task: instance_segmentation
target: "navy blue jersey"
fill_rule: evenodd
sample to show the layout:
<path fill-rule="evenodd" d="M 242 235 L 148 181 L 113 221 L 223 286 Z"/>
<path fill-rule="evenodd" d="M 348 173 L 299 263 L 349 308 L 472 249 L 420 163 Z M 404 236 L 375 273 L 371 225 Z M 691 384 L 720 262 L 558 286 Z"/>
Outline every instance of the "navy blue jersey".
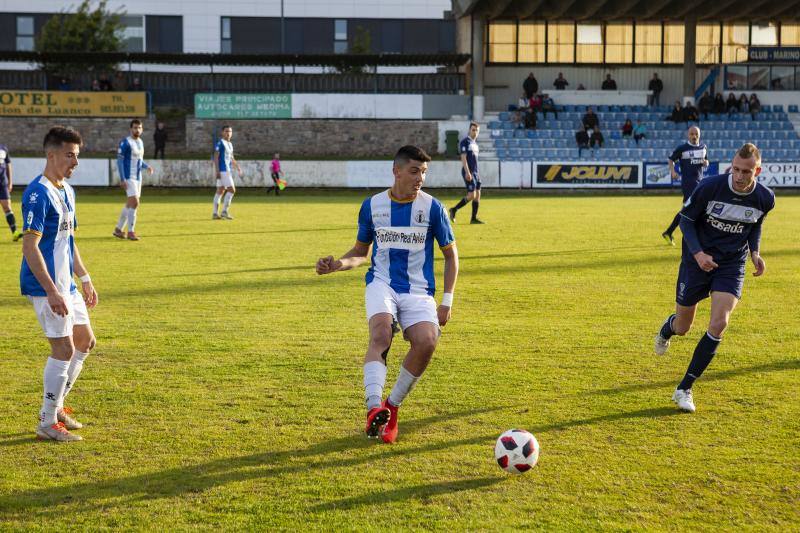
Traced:
<path fill-rule="evenodd" d="M 677 147 L 669 158 L 669 159 L 680 166 L 681 183 L 685 198 L 691 193 L 703 177 L 704 167 L 704 162 L 707 158 L 707 146 L 703 143 L 696 145 L 691 144 L 687 142 Z"/>
<path fill-rule="evenodd" d="M 466 154 L 467 165 L 471 174 L 476 175 L 478 174 L 478 163 L 479 147 L 477 141 L 467 136 L 460 142 L 459 153 L 462 154 Z M 462 174 L 464 173 L 463 166 L 462 168 Z"/>
<path fill-rule="evenodd" d="M 680 214 L 694 224 L 702 251 L 712 256 L 716 262 L 736 260 L 745 261 L 747 257 L 748 241 L 752 231 L 759 231 L 766 214 L 775 207 L 774 192 L 757 182 L 753 190 L 748 193 L 739 193 L 733 189 L 732 178 L 728 173 L 703 179 L 686 202 Z M 683 260 L 694 260 L 693 255 L 699 250 L 691 250 L 685 237 L 683 243 Z"/>
<path fill-rule="evenodd" d="M 0 181 L 5 180 L 6 176 L 6 172 L 7 166 L 11 161 L 8 149 L 4 144 L 0 144 Z"/>

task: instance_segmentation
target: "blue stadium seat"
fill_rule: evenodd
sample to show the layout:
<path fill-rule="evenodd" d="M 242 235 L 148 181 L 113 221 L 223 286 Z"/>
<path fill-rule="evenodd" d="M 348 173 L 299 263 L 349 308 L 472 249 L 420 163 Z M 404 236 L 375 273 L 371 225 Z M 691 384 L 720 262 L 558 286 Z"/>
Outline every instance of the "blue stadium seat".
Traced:
<path fill-rule="evenodd" d="M 789 105 L 788 108 L 788 112 L 791 113 L 796 113 L 800 112 L 797 105 Z"/>
<path fill-rule="evenodd" d="M 510 113 L 506 112 L 502 112 L 500 113 L 499 114 L 499 120 L 504 122 L 506 121 L 510 121 L 511 119 Z"/>

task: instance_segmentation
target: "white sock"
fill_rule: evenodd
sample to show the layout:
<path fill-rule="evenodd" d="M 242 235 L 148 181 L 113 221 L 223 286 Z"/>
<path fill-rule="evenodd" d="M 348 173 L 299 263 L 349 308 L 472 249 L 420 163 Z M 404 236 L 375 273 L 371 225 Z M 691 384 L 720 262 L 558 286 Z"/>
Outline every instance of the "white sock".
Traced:
<path fill-rule="evenodd" d="M 134 227 L 136 222 L 137 212 L 137 208 L 128 208 L 128 218 L 127 216 L 128 223 L 128 232 L 134 232 Z"/>
<path fill-rule="evenodd" d="M 386 365 L 379 361 L 372 361 L 364 364 L 364 384 L 367 409 L 371 409 L 376 407 L 380 407 L 382 400 L 383 389 L 385 382 L 387 371 Z"/>
<path fill-rule="evenodd" d="M 222 200 L 222 196 L 219 192 L 214 195 L 213 204 L 213 214 L 216 215 L 218 214 L 218 210 L 220 202 L 221 198 Z"/>
<path fill-rule="evenodd" d="M 123 207 L 121 212 L 117 226 L 117 229 L 122 230 L 124 229 L 126 221 L 127 221 L 128 217 L 128 209 L 127 207 Z"/>
<path fill-rule="evenodd" d="M 85 358 L 90 354 L 81 352 L 76 349 L 72 356 L 68 370 L 68 376 L 62 399 L 65 399 L 74 385 L 82 369 Z"/>
<path fill-rule="evenodd" d="M 232 199 L 234 195 L 232 192 L 226 192 L 223 199 L 223 212 L 226 213 L 228 212 Z"/>
<path fill-rule="evenodd" d="M 391 404 L 397 407 L 399 407 L 404 399 L 408 395 L 415 385 L 419 378 L 413 375 L 409 372 L 401 365 L 399 374 L 388 399 Z"/>
<path fill-rule="evenodd" d="M 44 369 L 44 391 L 42 408 L 40 414 L 40 424 L 43 426 L 51 426 L 57 422 L 57 412 L 61 404 L 68 376 L 69 361 L 61 361 L 49 356 Z"/>

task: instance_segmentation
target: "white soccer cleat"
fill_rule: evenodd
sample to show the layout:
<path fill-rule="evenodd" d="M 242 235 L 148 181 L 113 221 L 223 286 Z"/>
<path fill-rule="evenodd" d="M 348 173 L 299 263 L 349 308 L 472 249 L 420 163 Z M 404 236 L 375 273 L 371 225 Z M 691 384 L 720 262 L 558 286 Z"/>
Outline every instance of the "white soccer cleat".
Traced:
<path fill-rule="evenodd" d="M 684 390 L 676 389 L 672 397 L 672 399 L 677 405 L 680 410 L 692 413 L 694 413 L 696 410 L 693 400 L 693 397 L 691 389 Z"/>
<path fill-rule="evenodd" d="M 225 212 L 224 211 L 221 215 L 221 218 L 228 220 L 233 220 L 233 218 L 229 213 Z"/>
<path fill-rule="evenodd" d="M 38 440 L 52 440 L 60 442 L 70 442 L 83 440 L 81 436 L 69 432 L 66 428 L 63 423 L 59 422 L 50 426 L 44 426 L 38 425 L 36 429 L 36 435 Z"/>
<path fill-rule="evenodd" d="M 221 220 L 222 218 L 221 216 L 215 213 L 213 214 L 212 215 L 212 220 Z"/>
<path fill-rule="evenodd" d="M 73 417 L 73 413 L 72 409 L 68 407 L 65 407 L 57 412 L 57 421 L 63 423 L 66 429 L 71 431 L 83 428 L 83 424 L 78 421 Z"/>
<path fill-rule="evenodd" d="M 663 355 L 668 349 L 670 345 L 670 340 L 663 337 L 660 332 L 655 336 L 654 345 L 654 350 L 657 355 Z"/>

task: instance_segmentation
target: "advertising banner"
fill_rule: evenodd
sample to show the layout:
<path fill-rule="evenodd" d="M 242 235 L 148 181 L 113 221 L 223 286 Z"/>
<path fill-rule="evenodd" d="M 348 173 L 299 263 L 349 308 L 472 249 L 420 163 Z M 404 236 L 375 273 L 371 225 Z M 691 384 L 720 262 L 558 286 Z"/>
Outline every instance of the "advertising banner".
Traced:
<path fill-rule="evenodd" d="M 142 117 L 147 115 L 146 92 L 88 92 L 54 91 L 0 90 L 0 116 L 32 116 L 55 117 Z"/>
<path fill-rule="evenodd" d="M 590 163 L 583 162 L 567 162 L 563 163 L 536 163 L 534 187 L 573 188 L 642 188 L 642 164 L 638 162 Z"/>
<path fill-rule="evenodd" d="M 94 159 L 82 158 L 68 181 L 72 186 L 109 186 L 109 159 Z M 25 185 L 43 173 L 46 163 L 45 158 L 16 157 L 12 159 L 13 171 L 14 194 L 19 193 L 20 198 Z M 116 160 L 113 165 L 116 166 Z"/>
<path fill-rule="evenodd" d="M 764 163 L 762 169 L 761 173 L 757 178 L 760 183 L 770 188 L 800 187 L 800 162 L 778 162 L 776 163 Z"/>
<path fill-rule="evenodd" d="M 235 94 L 213 93 L 197 93 L 195 97 L 195 117 L 207 119 L 287 119 L 292 118 L 292 94 Z"/>
<path fill-rule="evenodd" d="M 795 46 L 787 47 L 763 46 L 752 46 L 748 48 L 748 61 L 752 63 L 790 63 L 795 64 L 800 62 L 800 47 Z"/>
<path fill-rule="evenodd" d="M 644 188 L 680 188 L 681 184 L 680 175 L 681 174 L 680 165 L 675 165 L 675 170 L 678 175 L 678 179 L 671 179 L 668 162 L 644 162 Z M 704 176 L 712 176 L 720 173 L 718 162 L 710 162 L 709 166 L 705 169 Z"/>

